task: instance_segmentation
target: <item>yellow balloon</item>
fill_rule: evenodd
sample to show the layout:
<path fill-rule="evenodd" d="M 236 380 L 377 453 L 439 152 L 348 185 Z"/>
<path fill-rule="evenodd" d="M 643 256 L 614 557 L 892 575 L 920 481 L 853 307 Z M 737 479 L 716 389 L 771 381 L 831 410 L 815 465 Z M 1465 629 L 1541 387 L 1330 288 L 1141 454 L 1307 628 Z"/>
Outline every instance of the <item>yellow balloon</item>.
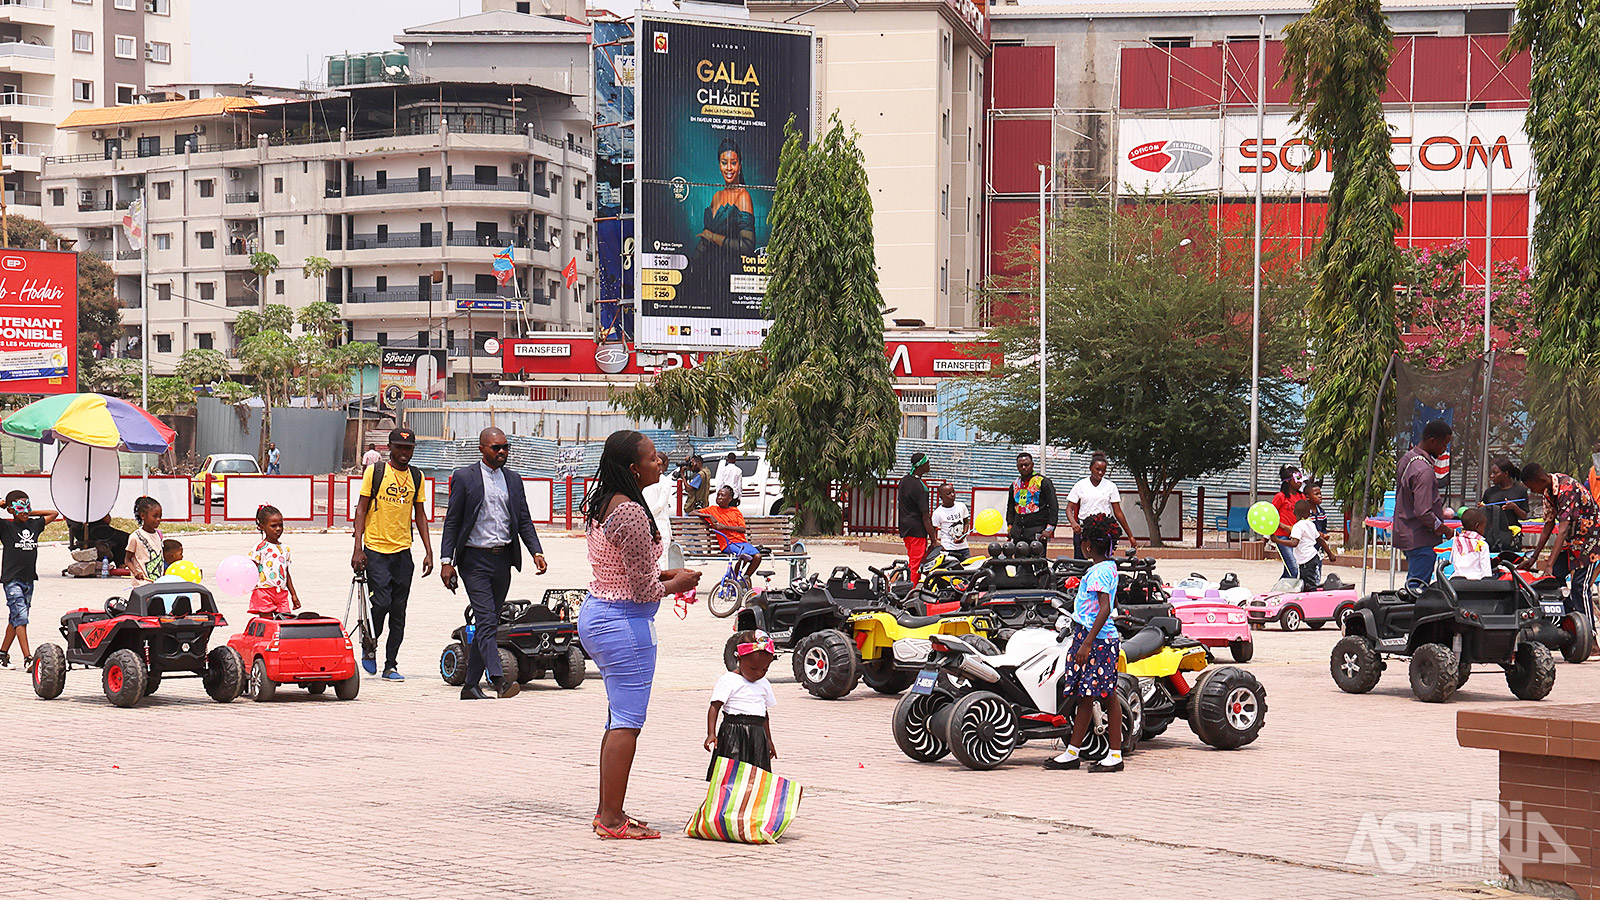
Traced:
<path fill-rule="evenodd" d="M 980 511 L 977 515 L 975 521 L 975 530 L 979 535 L 992 536 L 997 534 L 1003 529 L 1004 521 L 1003 513 L 996 509 L 991 508 Z"/>
<path fill-rule="evenodd" d="M 180 560 L 167 568 L 166 573 L 177 576 L 185 581 L 198 584 L 203 579 L 203 574 L 200 568 L 193 562 L 186 560 Z"/>

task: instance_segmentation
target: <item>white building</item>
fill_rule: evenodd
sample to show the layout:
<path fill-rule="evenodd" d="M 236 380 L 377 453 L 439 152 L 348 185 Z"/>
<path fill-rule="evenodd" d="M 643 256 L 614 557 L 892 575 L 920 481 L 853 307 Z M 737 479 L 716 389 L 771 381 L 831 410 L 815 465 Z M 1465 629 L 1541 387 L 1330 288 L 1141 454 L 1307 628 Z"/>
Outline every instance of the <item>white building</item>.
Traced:
<path fill-rule="evenodd" d="M 591 224 L 592 124 L 571 95 L 528 84 L 428 82 L 356 86 L 307 100 L 218 96 L 73 113 L 61 126 L 74 151 L 46 160 L 41 175 L 44 221 L 114 263 L 118 295 L 132 311 L 140 307 L 138 254 L 128 250 L 117 226 L 127 205 L 143 187 L 148 199 L 150 354 L 153 371 L 166 375 L 189 348 L 236 349 L 231 327 L 239 309 L 276 303 L 298 308 L 318 299 L 338 303 L 351 337 L 387 345 L 449 347 L 454 395 L 476 395 L 500 374 L 500 358 L 485 343 L 530 331 L 587 327 L 594 292 Z M 500 287 L 493 273 L 494 255 L 512 246 L 517 285 Z M 255 250 L 275 255 L 279 268 L 262 277 L 250 268 Z M 307 259 L 326 258 L 334 268 L 323 280 L 302 276 Z M 515 294 L 524 299 L 524 313 L 492 309 Z M 138 313 L 124 311 L 129 336 L 138 334 Z"/>
<path fill-rule="evenodd" d="M 190 56 L 189 0 L 5 0 L 0 5 L 0 148 L 12 173 L 5 177 L 8 213 L 40 217 L 39 174 L 43 157 L 67 151 L 58 142 L 55 125 L 75 110 L 132 104 L 154 84 L 188 80 Z"/>

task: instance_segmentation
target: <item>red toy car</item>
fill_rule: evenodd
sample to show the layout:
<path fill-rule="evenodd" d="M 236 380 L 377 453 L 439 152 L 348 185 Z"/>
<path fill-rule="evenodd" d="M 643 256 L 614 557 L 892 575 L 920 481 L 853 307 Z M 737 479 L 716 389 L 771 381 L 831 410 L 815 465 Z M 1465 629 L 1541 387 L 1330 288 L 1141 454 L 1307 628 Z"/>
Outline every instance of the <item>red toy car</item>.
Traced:
<path fill-rule="evenodd" d="M 339 620 L 312 613 L 302 613 L 292 618 L 257 617 L 250 620 L 243 632 L 232 637 L 228 643 L 242 658 L 247 682 L 245 693 L 258 702 L 271 701 L 280 685 L 299 685 L 315 695 L 323 694 L 331 683 L 339 700 L 352 700 L 358 696 L 360 681 L 352 646 Z"/>

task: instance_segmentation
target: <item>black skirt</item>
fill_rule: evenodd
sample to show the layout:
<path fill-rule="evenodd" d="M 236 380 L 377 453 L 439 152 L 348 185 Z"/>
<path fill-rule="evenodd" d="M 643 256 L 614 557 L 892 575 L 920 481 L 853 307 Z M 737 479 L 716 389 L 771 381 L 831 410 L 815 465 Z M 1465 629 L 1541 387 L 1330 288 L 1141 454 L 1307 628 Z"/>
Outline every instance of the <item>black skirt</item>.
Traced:
<path fill-rule="evenodd" d="M 771 772 L 771 751 L 766 728 L 767 718 L 762 716 L 723 714 L 717 733 L 717 745 L 707 771 L 706 780 L 710 781 L 717 756 L 724 757 L 754 765 Z"/>

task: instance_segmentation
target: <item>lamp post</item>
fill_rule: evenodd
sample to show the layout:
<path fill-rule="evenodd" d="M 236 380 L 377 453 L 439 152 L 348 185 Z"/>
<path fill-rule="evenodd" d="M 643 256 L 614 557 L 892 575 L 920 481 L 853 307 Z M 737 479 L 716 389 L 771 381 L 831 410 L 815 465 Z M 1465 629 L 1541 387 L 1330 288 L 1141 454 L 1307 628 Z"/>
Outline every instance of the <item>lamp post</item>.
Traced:
<path fill-rule="evenodd" d="M 1039 384 L 1039 458 L 1036 464 L 1041 473 L 1045 470 L 1047 431 L 1046 390 L 1047 342 L 1046 333 L 1047 215 L 1046 204 L 1049 173 L 1046 165 L 1040 163 L 1039 168 L 1039 335 L 1038 354 Z"/>

